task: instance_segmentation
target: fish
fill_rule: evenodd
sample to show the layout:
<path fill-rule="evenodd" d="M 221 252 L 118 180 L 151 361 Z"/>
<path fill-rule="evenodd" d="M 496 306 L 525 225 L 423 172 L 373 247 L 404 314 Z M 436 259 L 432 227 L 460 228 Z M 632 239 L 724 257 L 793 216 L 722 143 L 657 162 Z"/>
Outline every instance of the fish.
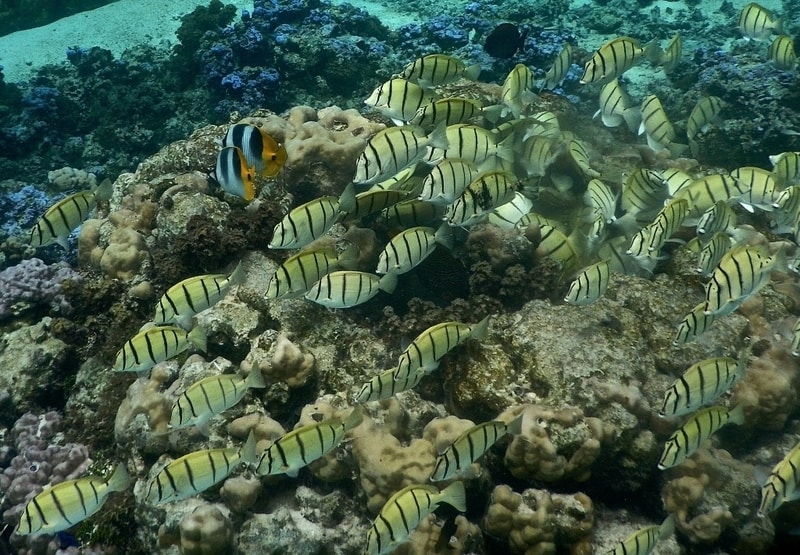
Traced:
<path fill-rule="evenodd" d="M 368 106 L 373 107 L 386 117 L 390 118 L 396 125 L 402 125 L 411 121 L 422 107 L 429 105 L 434 98 L 433 93 L 417 84 L 402 78 L 394 78 L 377 87 L 364 102 Z"/>
<path fill-rule="evenodd" d="M 662 206 L 668 195 L 666 184 L 661 174 L 655 170 L 640 168 L 627 176 L 623 184 L 621 198 L 621 205 L 624 211 L 635 216 L 651 214 Z"/>
<path fill-rule="evenodd" d="M 656 43 L 652 42 L 643 47 L 638 40 L 628 37 L 617 37 L 601 46 L 585 64 L 584 71 L 580 80 L 580 84 L 598 83 L 603 84 L 622 75 L 626 71 L 632 67 L 643 57 L 657 61 L 660 57 L 660 52 Z"/>
<path fill-rule="evenodd" d="M 709 95 L 702 98 L 695 104 L 687 120 L 686 127 L 687 137 L 689 141 L 693 141 L 699 133 L 706 133 L 711 123 L 719 120 L 719 114 L 728 105 L 718 97 Z"/>
<path fill-rule="evenodd" d="M 417 187 L 416 181 L 415 170 L 415 166 L 410 166 L 383 181 L 378 182 L 373 184 L 367 192 L 378 190 L 387 190 L 410 191 Z"/>
<path fill-rule="evenodd" d="M 108 479 L 92 475 L 73 480 L 64 481 L 48 487 L 27 502 L 13 533 L 23 536 L 34 534 L 53 534 L 68 529 L 96 513 L 100 510 L 112 492 L 123 492 L 131 486 L 132 480 L 124 464 L 120 463 Z"/>
<path fill-rule="evenodd" d="M 192 452 L 172 461 L 162 468 L 150 482 L 147 493 L 147 500 L 154 505 L 183 500 L 203 492 L 224 480 L 241 465 L 253 465 L 257 462 L 255 434 L 251 431 L 243 447 L 234 447 L 205 449 Z"/>
<path fill-rule="evenodd" d="M 329 308 L 348 308 L 362 304 L 372 299 L 381 291 L 392 293 L 396 287 L 397 279 L 397 273 L 388 273 L 381 277 L 370 273 L 347 270 L 340 270 L 325 275 L 306 292 L 304 296 L 306 299 Z"/>
<path fill-rule="evenodd" d="M 737 218 L 736 214 L 733 210 L 724 200 L 719 200 L 704 212 L 697 224 L 696 231 L 696 235 L 701 241 L 708 240 L 715 234 L 720 232 L 724 233 L 736 228 Z"/>
<path fill-rule="evenodd" d="M 773 175 L 779 187 L 785 187 L 800 184 L 800 152 L 784 152 L 777 155 L 769 155 L 770 162 L 773 164 Z"/>
<path fill-rule="evenodd" d="M 682 49 L 682 38 L 679 32 L 676 32 L 664 51 L 659 62 L 665 74 L 669 74 L 679 65 Z"/>
<path fill-rule="evenodd" d="M 533 205 L 533 201 L 521 193 L 516 191 L 514 198 L 510 201 L 494 209 L 488 216 L 489 223 L 506 231 L 510 231 L 516 228 L 518 223 L 523 217 L 529 213 Z"/>
<path fill-rule="evenodd" d="M 616 77 L 603 86 L 600 92 L 599 99 L 599 109 L 594 113 L 593 119 L 601 116 L 602 123 L 607 127 L 616 127 L 625 122 L 631 132 L 637 132 L 641 122 L 641 109 L 637 106 L 633 106 L 630 97 L 620 84 Z"/>
<path fill-rule="evenodd" d="M 498 441 L 507 435 L 517 435 L 521 434 L 524 412 L 509 423 L 499 420 L 482 423 L 468 429 L 458 436 L 437 458 L 430 480 L 434 482 L 451 479 L 464 474 L 469 468 L 474 463 Z"/>
<path fill-rule="evenodd" d="M 525 105 L 530 104 L 536 97 L 532 91 L 534 84 L 534 77 L 532 72 L 527 65 L 520 63 L 513 68 L 506 77 L 503 83 L 501 93 L 501 103 L 507 108 L 501 112 L 501 118 L 510 113 L 515 118 L 519 118 Z"/>
<path fill-rule="evenodd" d="M 363 403 L 382 400 L 390 398 L 401 392 L 409 390 L 415 387 L 427 373 L 421 370 L 409 374 L 405 378 L 398 380 L 394 379 L 395 368 L 391 368 L 380 373 L 364 384 L 354 400 L 355 403 Z"/>
<path fill-rule="evenodd" d="M 677 168 L 667 168 L 660 173 L 667 185 L 668 196 L 673 197 L 681 190 L 687 187 L 693 180 L 688 174 Z"/>
<path fill-rule="evenodd" d="M 563 47 L 555 59 L 551 68 L 547 70 L 544 80 L 540 88 L 540 91 L 544 89 L 553 90 L 562 84 L 571 66 L 573 53 L 571 43 L 565 43 Z"/>
<path fill-rule="evenodd" d="M 477 79 L 481 70 L 480 63 L 468 66 L 462 61 L 454 57 L 443 54 L 430 54 L 416 59 L 407 65 L 399 75 L 411 82 L 417 83 L 421 86 L 428 88 L 436 87 L 450 83 L 460 78 L 473 81 Z"/>
<path fill-rule="evenodd" d="M 360 406 L 351 410 L 346 419 L 334 418 L 297 428 L 283 435 L 270 445 L 262 454 L 255 468 L 256 475 L 263 476 L 285 474 L 291 477 L 296 477 L 302 468 L 319 459 L 332 450 L 341 442 L 347 432 L 360 425 L 363 419 L 363 412 Z"/>
<path fill-rule="evenodd" d="M 578 139 L 572 139 L 568 142 L 567 149 L 571 158 L 582 175 L 588 178 L 598 178 L 602 174 L 591 167 L 589 155 L 584 142 Z"/>
<path fill-rule="evenodd" d="M 795 322 L 793 330 L 793 335 L 791 344 L 790 349 L 792 356 L 796 357 L 800 356 L 800 317 Z"/>
<path fill-rule="evenodd" d="M 76 192 L 56 202 L 46 210 L 31 229 L 29 244 L 33 247 L 40 247 L 55 243 L 68 250 L 68 238 L 71 233 L 86 220 L 95 208 L 98 202 L 110 199 L 113 192 L 113 183 L 109 180 L 105 180 L 102 184 L 92 190 Z"/>
<path fill-rule="evenodd" d="M 780 18 L 775 18 L 770 11 L 756 3 L 752 2 L 746 5 L 740 13 L 738 21 L 738 27 L 744 38 L 760 40 L 768 37 L 773 31 L 778 34 L 782 34 L 782 23 Z"/>
<path fill-rule="evenodd" d="M 780 35 L 772 41 L 768 50 L 768 57 L 772 64 L 779 69 L 789 72 L 793 72 L 797 65 L 797 58 L 794 47 L 793 39 L 785 35 Z"/>
<path fill-rule="evenodd" d="M 605 555 L 649 555 L 653 550 L 659 541 L 667 538 L 674 532 L 675 526 L 675 514 L 670 514 L 660 525 L 650 526 L 640 529 L 629 536 L 613 549 L 606 552 Z"/>
<path fill-rule="evenodd" d="M 263 130 L 252 124 L 240 123 L 229 126 L 221 142 L 223 147 L 238 147 L 243 153 L 248 168 L 255 168 L 256 172 L 269 178 L 276 177 L 284 165 L 288 157 L 285 147 L 277 142 Z"/>
<path fill-rule="evenodd" d="M 731 176 L 739 182 L 739 188 L 743 193 L 735 197 L 743 208 L 752 214 L 754 211 L 754 206 L 766 211 L 771 211 L 775 202 L 776 196 L 777 184 L 771 173 L 761 168 L 755 167 L 741 167 L 731 171 Z"/>
<path fill-rule="evenodd" d="M 412 194 L 408 191 L 389 189 L 372 189 L 355 195 L 355 207 L 353 211 L 344 214 L 342 218 L 342 222 L 356 222 L 368 216 L 382 211 L 391 206 L 407 199 Z"/>
<path fill-rule="evenodd" d="M 172 406 L 169 424 L 170 429 L 178 429 L 194 425 L 207 436 L 208 434 L 208 421 L 213 417 L 229 409 L 238 404 L 250 388 L 266 388 L 266 383 L 258 366 L 254 366 L 246 378 L 235 374 L 225 374 L 210 376 L 199 380 L 190 385 L 175 401 Z"/>
<path fill-rule="evenodd" d="M 407 229 L 395 235 L 379 254 L 377 267 L 375 273 L 379 274 L 394 273 L 400 275 L 410 271 L 421 263 L 436 249 L 438 244 L 452 249 L 452 234 L 449 226 L 442 224 L 437 230 L 430 227 L 415 227 Z"/>
<path fill-rule="evenodd" d="M 317 282 L 324 276 L 333 271 L 354 266 L 357 258 L 358 247 L 351 246 L 341 254 L 337 254 L 335 250 L 330 248 L 319 248 L 302 251 L 290 257 L 279 266 L 271 278 L 265 295 L 266 299 L 289 299 L 301 297 Z"/>
<path fill-rule="evenodd" d="M 455 226 L 467 227 L 480 221 L 491 211 L 514 199 L 517 180 L 513 173 L 492 171 L 483 173 L 477 176 L 454 202 L 447 207 L 444 218 L 448 225 Z"/>
<path fill-rule="evenodd" d="M 657 153 L 668 149 L 673 156 L 679 155 L 688 146 L 675 143 L 676 133 L 660 101 L 656 95 L 648 95 L 643 98 L 641 109 L 641 114 L 642 118 L 639 129 L 639 135 L 645 134 L 649 148 Z"/>
<path fill-rule="evenodd" d="M 743 378 L 749 361 L 751 342 L 739 354 L 738 360 L 730 357 L 718 357 L 705 359 L 692 365 L 667 388 L 662 406 L 658 416 L 665 417 L 679 416 L 692 413 L 704 406 L 715 402 L 736 383 Z"/>
<path fill-rule="evenodd" d="M 800 214 L 800 186 L 792 185 L 781 191 L 776 196 L 773 205 L 774 210 L 771 215 L 772 232 L 777 234 L 788 233 L 792 233 L 797 219 Z"/>
<path fill-rule="evenodd" d="M 419 200 L 440 204 L 450 204 L 463 193 L 466 188 L 479 173 L 477 166 L 468 160 L 457 158 L 444 158 L 432 168 L 429 174 L 423 179 L 422 190 L 419 196 Z"/>
<path fill-rule="evenodd" d="M 499 142 L 491 131 L 480 126 L 468 124 L 456 124 L 446 128 L 447 147 L 441 148 L 432 146 L 425 158 L 428 163 L 435 164 L 444 159 L 462 159 L 467 160 L 480 167 L 490 159 L 497 158 L 507 161 L 513 161 L 514 157 L 511 147 L 513 135 Z"/>
<path fill-rule="evenodd" d="M 696 272 L 705 276 L 710 277 L 714 270 L 731 247 L 731 239 L 727 234 L 720 232 L 716 232 L 708 242 L 703 245 L 698 253 L 697 265 L 695 269 Z"/>
<path fill-rule="evenodd" d="M 683 198 L 688 200 L 691 211 L 689 216 L 698 218 L 719 201 L 727 201 L 738 198 L 747 193 L 741 182 L 728 174 L 710 174 L 694 180 L 688 185 L 683 187 L 672 196 L 676 199 Z"/>
<path fill-rule="evenodd" d="M 797 443 L 786 455 L 783 459 L 774 466 L 761 488 L 761 501 L 758 511 L 758 515 L 767 515 L 773 512 L 786 502 L 790 502 L 800 498 L 800 489 L 798 485 L 800 478 L 798 471 L 800 467 L 800 443 Z"/>
<path fill-rule="evenodd" d="M 206 353 L 206 336 L 201 327 L 196 327 L 188 332 L 182 328 L 173 326 L 154 326 L 140 332 L 126 342 L 122 348 L 117 352 L 113 369 L 116 371 L 135 372 L 143 373 L 149 370 L 154 366 L 181 354 L 192 346 L 201 351 Z"/>
<path fill-rule="evenodd" d="M 672 434 L 665 444 L 657 467 L 662 470 L 675 467 L 684 461 L 700 448 L 703 442 L 709 438 L 717 431 L 729 423 L 740 425 L 744 422 L 744 405 L 740 404 L 735 408 L 731 410 L 721 406 L 715 406 L 703 409 L 697 412 Z"/>
<path fill-rule="evenodd" d="M 755 294 L 765 285 L 769 282 L 773 270 L 786 266 L 782 247 L 775 255 L 770 256 L 766 247 L 741 245 L 732 249 L 724 256 L 712 273 L 711 279 L 706 286 L 706 298 L 704 310 L 706 314 L 724 315 L 736 310 L 743 301 Z"/>
<path fill-rule="evenodd" d="M 695 339 L 707 331 L 716 319 L 715 314 L 705 314 L 705 302 L 701 302 L 690 311 L 678 325 L 676 336 L 672 345 L 677 346 L 685 344 Z"/>
<path fill-rule="evenodd" d="M 390 497 L 382 508 L 378 516 L 372 524 L 367 535 L 367 544 L 364 551 L 365 555 L 383 555 L 391 552 L 413 532 L 422 520 L 438 508 L 441 503 L 446 503 L 461 512 L 466 512 L 466 495 L 463 482 L 455 481 L 441 491 L 434 486 L 422 485 L 410 485 L 400 490 Z"/>
<path fill-rule="evenodd" d="M 609 285 L 610 269 L 608 260 L 602 260 L 585 268 L 571 283 L 567 294 L 564 299 L 567 303 L 578 306 L 582 306 L 594 303 L 603 296 Z"/>
<path fill-rule="evenodd" d="M 648 237 L 647 250 L 650 252 L 658 252 L 674 233 L 681 227 L 689 212 L 689 205 L 687 199 L 670 199 L 657 215 L 652 223 L 648 224 Z"/>
<path fill-rule="evenodd" d="M 417 336 L 401 354 L 394 375 L 394 380 L 403 380 L 416 371 L 431 372 L 437 368 L 441 359 L 454 348 L 469 339 L 481 340 L 487 338 L 489 323 L 489 315 L 477 323 L 472 325 L 451 321 L 436 324 L 428 328 Z"/>
<path fill-rule="evenodd" d="M 224 191 L 231 195 L 239 197 L 250 203 L 255 197 L 255 168 L 248 165 L 245 155 L 239 147 L 224 147 L 219 151 L 215 167 L 209 175 Z"/>
<path fill-rule="evenodd" d="M 272 238 L 267 246 L 271 249 L 285 249 L 300 248 L 320 238 L 336 223 L 346 214 L 353 211 L 357 205 L 352 184 L 347 186 L 339 197 L 331 196 L 325 196 L 314 199 L 290 210 L 274 228 Z"/>
<path fill-rule="evenodd" d="M 404 228 L 418 226 L 431 225 L 442 220 L 445 212 L 445 206 L 415 199 L 411 200 L 398 203 L 387 209 L 385 214 L 387 221 L 387 225 L 391 228 Z"/>
<path fill-rule="evenodd" d="M 413 125 L 418 125 L 426 129 L 431 129 L 443 124 L 448 126 L 466 122 L 481 113 L 482 107 L 480 103 L 476 100 L 464 98 L 444 98 L 446 99 L 436 100 L 420 107 L 411 119 L 409 123 Z"/>
<path fill-rule="evenodd" d="M 617 197 L 603 181 L 595 178 L 589 181 L 587 185 L 587 190 L 584 196 L 584 201 L 586 205 L 590 207 L 592 217 L 601 217 L 605 223 L 613 223 L 616 219 L 616 209 Z"/>
<path fill-rule="evenodd" d="M 583 256 L 583 249 L 581 244 L 577 240 L 577 234 L 573 233 L 569 236 L 556 227 L 545 224 L 539 226 L 539 235 L 535 253 L 537 257 L 542 258 L 548 257 L 552 258 L 561 264 L 563 275 L 569 275 L 580 267 Z"/>
<path fill-rule="evenodd" d="M 495 58 L 510 59 L 519 51 L 523 49 L 527 35 L 527 30 L 521 32 L 518 26 L 511 23 L 501 23 L 492 30 L 486 37 L 484 41 L 483 48 L 486 53 Z"/>
<path fill-rule="evenodd" d="M 155 307 L 154 324 L 161 325 L 176 323 L 186 329 L 190 328 L 193 316 L 209 308 L 226 296 L 231 287 L 243 283 L 245 279 L 245 274 L 240 262 L 229 276 L 222 274 L 210 274 L 191 277 L 172 286 L 164 293 Z"/>
<path fill-rule="evenodd" d="M 380 131 L 370 138 L 364 150 L 359 156 L 356 163 L 356 172 L 353 182 L 359 184 L 373 184 L 387 179 L 424 158 L 429 148 L 447 149 L 449 145 L 446 128 L 442 126 L 434 129 L 429 136 L 422 127 L 414 125 L 408 125 L 400 127 L 390 127 Z"/>
<path fill-rule="evenodd" d="M 524 141 L 520 162 L 528 177 L 541 177 L 545 175 L 548 169 L 556 160 L 561 152 L 562 143 L 554 138 L 535 135 Z"/>

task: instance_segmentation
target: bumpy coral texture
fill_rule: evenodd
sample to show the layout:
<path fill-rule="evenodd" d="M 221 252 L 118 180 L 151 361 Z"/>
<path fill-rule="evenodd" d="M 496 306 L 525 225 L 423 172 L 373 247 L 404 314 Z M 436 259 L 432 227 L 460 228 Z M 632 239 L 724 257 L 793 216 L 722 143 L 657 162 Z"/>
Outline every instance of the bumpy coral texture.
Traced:
<path fill-rule="evenodd" d="M 38 258 L 30 258 L 0 272 L 0 321 L 19 315 L 25 311 L 44 307 L 51 308 L 62 313 L 69 313 L 71 307 L 62 293 L 62 282 L 66 280 L 81 281 L 81 277 L 65 263 L 48 265 Z"/>

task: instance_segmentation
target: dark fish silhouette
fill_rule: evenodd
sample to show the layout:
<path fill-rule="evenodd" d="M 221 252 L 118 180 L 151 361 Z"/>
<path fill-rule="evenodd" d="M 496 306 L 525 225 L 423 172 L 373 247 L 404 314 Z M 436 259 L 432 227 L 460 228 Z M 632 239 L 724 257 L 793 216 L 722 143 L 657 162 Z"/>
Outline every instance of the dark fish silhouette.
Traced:
<path fill-rule="evenodd" d="M 523 49 L 525 40 L 527 35 L 527 30 L 521 32 L 517 25 L 510 23 L 502 23 L 489 33 L 484 42 L 484 50 L 490 55 L 497 58 L 511 58 L 519 50 Z"/>

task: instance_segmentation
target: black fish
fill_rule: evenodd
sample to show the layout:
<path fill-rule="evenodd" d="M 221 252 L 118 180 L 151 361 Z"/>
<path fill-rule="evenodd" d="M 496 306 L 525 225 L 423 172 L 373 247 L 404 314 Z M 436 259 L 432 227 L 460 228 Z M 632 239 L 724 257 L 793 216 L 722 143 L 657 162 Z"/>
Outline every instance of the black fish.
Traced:
<path fill-rule="evenodd" d="M 484 50 L 490 55 L 497 58 L 512 58 L 517 51 L 523 49 L 525 40 L 527 35 L 527 30 L 521 32 L 517 26 L 511 23 L 501 23 L 486 36 L 484 43 Z"/>

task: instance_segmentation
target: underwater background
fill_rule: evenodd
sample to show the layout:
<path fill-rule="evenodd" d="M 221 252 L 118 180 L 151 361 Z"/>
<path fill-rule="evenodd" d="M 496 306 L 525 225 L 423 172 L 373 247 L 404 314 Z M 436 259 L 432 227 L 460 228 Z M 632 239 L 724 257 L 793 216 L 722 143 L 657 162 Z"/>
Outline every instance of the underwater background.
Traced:
<path fill-rule="evenodd" d="M 800 456 L 800 289 L 796 272 L 800 234 L 800 91 L 792 37 L 799 27 L 798 2 L 588 1 L 331 2 L 311 0 L 173 2 L 100 1 L 0 3 L 0 553 L 571 554 L 778 554 L 798 552 Z"/>

